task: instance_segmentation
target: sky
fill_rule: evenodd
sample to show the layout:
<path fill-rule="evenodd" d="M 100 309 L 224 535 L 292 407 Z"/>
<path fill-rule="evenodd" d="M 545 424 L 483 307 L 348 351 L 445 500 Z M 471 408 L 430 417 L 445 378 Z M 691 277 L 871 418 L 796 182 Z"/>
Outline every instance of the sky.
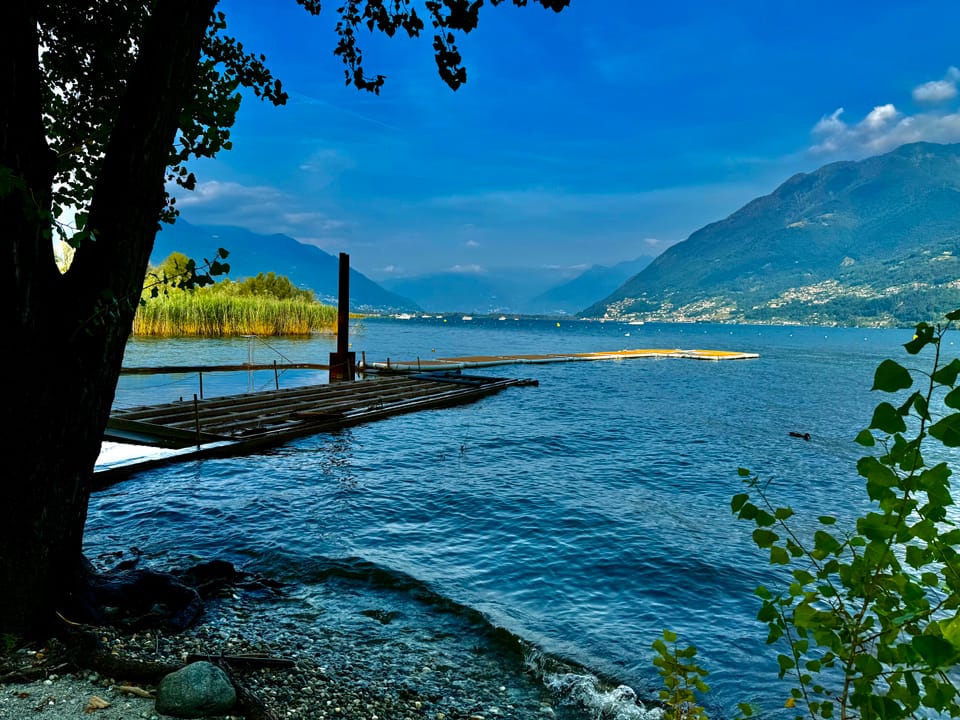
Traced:
<path fill-rule="evenodd" d="M 193 224 L 237 225 L 260 233 L 283 233 L 335 255 L 347 252 L 352 266 L 376 281 L 444 272 L 480 273 L 499 268 L 554 268 L 567 274 L 659 253 L 710 222 L 719 221 L 799 172 L 810 172 L 830 162 L 862 159 L 913 141 L 960 143 L 960 3 L 945 1 L 711 1 L 575 0 L 559 15 L 532 1 L 525 7 L 483 5 L 478 28 L 459 41 L 468 82 L 455 92 L 441 81 L 434 65 L 430 27 L 419 40 L 360 33 L 367 73 L 388 76 L 379 96 L 345 85 L 342 65 L 333 53 L 338 2 L 326 2 L 320 17 L 312 17 L 293 0 L 222 0 L 229 31 L 250 51 L 261 52 L 291 98 L 280 108 L 246 95 L 232 133 L 233 149 L 196 166 L 197 190 L 176 193 L 182 218 Z"/>

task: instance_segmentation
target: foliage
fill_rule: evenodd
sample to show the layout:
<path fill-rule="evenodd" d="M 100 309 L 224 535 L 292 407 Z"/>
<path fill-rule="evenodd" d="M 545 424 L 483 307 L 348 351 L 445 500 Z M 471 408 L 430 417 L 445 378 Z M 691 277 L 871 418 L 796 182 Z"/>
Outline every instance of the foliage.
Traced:
<path fill-rule="evenodd" d="M 88 210 L 96 181 L 107 155 L 107 149 L 126 87 L 138 58 L 139 42 L 150 19 L 152 3 L 97 3 L 95 9 L 72 3 L 41 3 L 38 19 L 45 121 L 49 143 L 57 158 L 52 213 L 57 233 L 75 248 L 96 235 L 97 229 L 88 226 Z M 191 97 L 181 113 L 177 142 L 170 148 L 166 181 L 192 190 L 197 179 L 185 166 L 190 158 L 212 157 L 231 146 L 229 133 L 240 105 L 239 87 L 249 87 L 255 95 L 281 106 L 288 98 L 264 64 L 264 57 L 243 52 L 242 44 L 225 33 L 226 25 L 223 13 L 212 16 L 203 43 L 203 56 Z M 176 215 L 175 199 L 168 195 L 163 218 L 169 221 Z"/>
<path fill-rule="evenodd" d="M 308 302 L 301 299 L 281 299 L 260 295 L 245 297 L 215 292 L 206 287 L 202 291 L 173 293 L 143 306 L 139 309 L 134 322 L 133 333 L 138 336 L 171 337 L 189 336 L 216 337 L 247 335 L 267 335 L 271 336 L 306 335 L 316 332 L 336 332 L 337 309 L 317 302 Z"/>
<path fill-rule="evenodd" d="M 228 273 L 230 269 L 229 264 L 220 261 L 225 260 L 229 254 L 227 250 L 219 247 L 212 261 L 205 258 L 203 264 L 198 268 L 196 261 L 182 253 L 173 252 L 156 268 L 149 268 L 144 286 L 144 292 L 141 296 L 141 305 L 144 304 L 144 294 L 156 299 L 161 292 L 165 294 L 172 290 L 191 290 L 215 284 L 213 277 Z"/>
<path fill-rule="evenodd" d="M 75 585 L 92 476 L 159 223 L 177 215 L 170 189 L 192 189 L 197 180 L 186 164 L 227 150 L 243 89 L 278 106 L 287 100 L 281 85 L 266 68 L 264 56 L 250 53 L 228 33 L 216 0 L 90 0 L 86 2 L 0 3 L 0 218 L 7 252 L 0 284 L 9 339 L 20 382 L 5 395 L 5 408 L 18 422 L 3 438 L 5 511 L 0 528 L 0 633 L 39 635 L 53 631 L 57 610 L 83 595 Z M 388 34 L 410 16 L 412 0 L 346 0 L 337 11 L 343 19 L 333 41 L 348 67 L 357 71 L 347 81 L 364 88 L 354 29 L 358 22 Z M 464 80 L 453 36 L 472 31 L 482 0 L 426 0 L 437 35 L 433 49 L 451 87 Z M 204 267 L 184 268 L 196 283 L 226 267 L 220 252 Z M 77 250 L 67 271 L 60 272 L 52 243 L 59 238 Z M 561 10 L 570 0 L 536 0 L 541 5 Z M 319 0 L 298 0 L 313 15 L 320 12 Z"/>
<path fill-rule="evenodd" d="M 739 470 L 749 490 L 732 498 L 732 510 L 739 518 L 754 524 L 753 541 L 769 554 L 770 563 L 789 572 L 790 582 L 780 593 L 762 586 L 755 590 L 762 602 L 758 617 L 769 628 L 767 642 L 786 648 L 778 657 L 780 677 L 791 676 L 794 685 L 786 707 L 797 707 L 797 718 L 905 718 L 924 713 L 960 717 L 960 697 L 952 669 L 960 657 L 960 533 L 950 485 L 951 471 L 947 463 L 930 459 L 960 445 L 960 360 L 942 358 L 944 335 L 960 316 L 960 310 L 948 314 L 944 324 L 920 323 L 905 350 L 911 355 L 929 354 L 929 372 L 912 371 L 892 359 L 882 361 L 876 371 L 872 390 L 904 397 L 878 403 L 868 428 L 860 432 L 855 441 L 873 451 L 859 460 L 857 470 L 864 481 L 870 508 L 858 517 L 854 527 L 841 529 L 834 515 L 821 515 L 811 538 L 802 538 L 791 522 L 792 508 L 773 506 L 765 483 L 745 469 Z"/>
<path fill-rule="evenodd" d="M 706 694 L 710 689 L 703 679 L 709 673 L 698 665 L 695 658 L 697 651 L 693 644 L 681 649 L 677 643 L 677 634 L 665 629 L 661 638 L 655 641 L 652 646 L 657 653 L 653 660 L 654 665 L 658 667 L 664 686 L 659 692 L 659 696 L 666 706 L 666 717 L 672 720 L 706 720 L 707 715 L 703 707 L 698 704 L 697 693 Z"/>
<path fill-rule="evenodd" d="M 268 297 L 280 300 L 297 300 L 305 302 L 312 302 L 316 299 L 312 290 L 297 288 L 287 276 L 277 275 L 272 271 L 267 273 L 260 273 L 256 276 L 235 282 L 225 280 L 210 287 L 209 292 L 220 294 L 234 295 L 240 297 Z"/>

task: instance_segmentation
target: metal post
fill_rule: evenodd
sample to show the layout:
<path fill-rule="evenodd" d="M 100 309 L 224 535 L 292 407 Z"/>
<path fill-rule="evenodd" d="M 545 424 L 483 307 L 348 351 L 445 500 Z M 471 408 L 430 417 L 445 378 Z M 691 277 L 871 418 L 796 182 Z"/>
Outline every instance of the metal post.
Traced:
<path fill-rule="evenodd" d="M 199 449 L 201 445 L 201 432 L 199 414 L 198 401 L 197 396 L 198 395 L 194 394 L 194 412 L 195 418 L 196 438 L 197 448 Z"/>
<path fill-rule="evenodd" d="M 278 390 L 279 388 L 279 379 L 277 366 L 277 362 L 275 359 L 273 362 L 274 367 L 275 379 L 275 389 Z"/>
<path fill-rule="evenodd" d="M 337 327 L 337 351 L 330 354 L 330 374 L 329 378 L 331 382 L 345 380 L 351 381 L 355 379 L 355 353 L 349 352 L 349 255 L 345 253 L 340 253 L 339 258 L 338 318 Z"/>
<path fill-rule="evenodd" d="M 200 371 L 199 372 L 199 396 L 202 400 L 203 396 L 203 374 L 202 370 Z"/>

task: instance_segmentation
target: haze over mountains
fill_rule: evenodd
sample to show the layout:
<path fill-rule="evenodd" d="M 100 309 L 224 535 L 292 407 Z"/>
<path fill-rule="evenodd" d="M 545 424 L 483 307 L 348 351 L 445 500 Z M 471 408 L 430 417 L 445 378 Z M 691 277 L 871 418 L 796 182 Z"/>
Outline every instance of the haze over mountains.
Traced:
<path fill-rule="evenodd" d="M 894 325 L 936 319 L 960 305 L 960 144 L 915 143 L 859 162 L 839 162 L 790 178 L 770 194 L 756 199 L 726 218 L 705 226 L 654 259 L 643 257 L 610 267 L 595 266 L 574 277 L 554 268 L 512 268 L 470 273 L 449 273 L 377 283 L 351 268 L 351 308 L 360 311 L 542 314 L 638 320 Z M 242 228 L 195 226 L 180 220 L 159 233 L 151 262 L 158 263 L 175 250 L 196 258 L 210 257 L 219 246 L 229 249 L 233 280 L 272 271 L 313 290 L 322 301 L 336 303 L 339 258 L 283 235 L 258 235 Z"/>
<path fill-rule="evenodd" d="M 555 268 L 508 268 L 479 273 L 448 273 L 401 279 L 381 285 L 373 281 L 351 266 L 350 279 L 351 310 L 363 312 L 401 313 L 428 312 L 508 313 L 572 315 L 598 298 L 609 294 L 653 259 L 644 257 L 609 268 L 595 266 L 580 274 Z M 261 235 L 239 227 L 194 225 L 180 218 L 172 225 L 164 225 L 157 238 L 150 262 L 158 266 L 171 252 L 180 252 L 199 261 L 212 256 L 220 246 L 229 251 L 230 279 L 237 280 L 269 272 L 286 276 L 297 286 L 311 289 L 321 301 L 336 305 L 338 296 L 339 257 L 283 234 Z"/>

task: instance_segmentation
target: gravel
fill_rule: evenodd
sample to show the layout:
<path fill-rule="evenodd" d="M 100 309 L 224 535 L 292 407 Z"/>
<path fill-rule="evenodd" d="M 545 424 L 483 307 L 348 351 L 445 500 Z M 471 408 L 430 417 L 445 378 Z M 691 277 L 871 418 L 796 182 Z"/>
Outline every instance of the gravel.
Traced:
<path fill-rule="evenodd" d="M 152 631 L 130 634 L 107 628 L 98 629 L 108 648 L 126 657 L 182 664 L 189 654 L 235 655 L 258 654 L 293 660 L 294 667 L 235 671 L 236 678 L 279 718 L 286 720 L 421 720 L 568 719 L 585 717 L 582 712 L 560 703 L 541 684 L 519 672 L 504 671 L 504 659 L 481 648 L 461 649 L 462 642 L 448 642 L 438 633 L 435 650 L 424 651 L 422 643 L 405 643 L 398 633 L 375 635 L 385 618 L 366 617 L 372 628 L 367 637 L 311 624 L 295 626 L 261 606 L 253 607 L 235 596 L 232 601 L 218 601 L 208 608 L 201 623 L 176 636 Z M 151 695 L 156 688 L 89 672 L 69 673 L 56 666 L 51 647 L 24 648 L 16 656 L 21 667 L 44 668 L 43 681 L 0 684 L 0 720 L 62 720 L 84 718 L 95 720 L 162 720 L 168 716 L 157 714 Z M 216 720 L 240 720 L 241 716 L 222 716 Z"/>

